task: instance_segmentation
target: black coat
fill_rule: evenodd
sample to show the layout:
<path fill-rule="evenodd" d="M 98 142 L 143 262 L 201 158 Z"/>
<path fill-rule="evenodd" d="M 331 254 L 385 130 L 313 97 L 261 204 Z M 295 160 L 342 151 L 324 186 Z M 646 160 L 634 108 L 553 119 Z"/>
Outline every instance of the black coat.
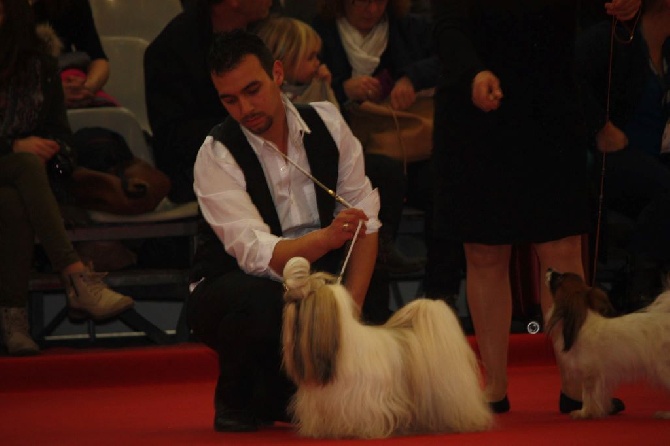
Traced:
<path fill-rule="evenodd" d="M 149 120 L 153 134 L 153 151 L 157 166 L 172 179 L 171 199 L 180 202 L 196 199 L 193 192 L 193 168 L 198 150 L 213 127 L 222 121 L 228 114 L 219 99 L 207 66 L 207 54 L 213 35 L 211 23 L 207 15 L 194 8 L 182 13 L 172 20 L 147 48 L 144 59 L 146 105 Z"/>
<path fill-rule="evenodd" d="M 434 161 L 440 174 L 436 179 L 436 195 L 437 231 L 468 242 L 487 243 L 541 242 L 586 232 L 589 220 L 586 140 L 574 73 L 574 40 L 577 32 L 578 0 L 451 0 L 447 2 L 434 2 L 436 44 L 443 68 L 436 103 Z M 490 70 L 499 78 L 504 96 L 499 110 L 486 113 L 474 106 L 471 98 L 473 77 L 482 70 Z"/>

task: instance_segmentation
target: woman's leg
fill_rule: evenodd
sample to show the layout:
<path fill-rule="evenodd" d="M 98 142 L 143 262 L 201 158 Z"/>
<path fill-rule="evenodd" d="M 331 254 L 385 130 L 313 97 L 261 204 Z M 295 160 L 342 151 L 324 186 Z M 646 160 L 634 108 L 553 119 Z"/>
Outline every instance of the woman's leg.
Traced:
<path fill-rule="evenodd" d="M 63 224 L 60 210 L 51 189 L 43 162 L 35 155 L 27 153 L 11 153 L 0 158 L 0 185 L 13 187 L 22 201 L 27 217 L 27 223 L 31 226 L 44 247 L 53 268 L 61 273 L 65 286 L 71 317 L 78 318 L 90 317 L 97 320 L 103 320 L 117 315 L 133 306 L 134 302 L 131 298 L 109 289 L 102 279 L 104 274 L 94 273 L 85 268 L 68 237 Z"/>
<path fill-rule="evenodd" d="M 33 355 L 39 353 L 39 348 L 30 335 L 27 313 L 26 309 L 28 297 L 28 282 L 34 246 L 34 234 L 28 220 L 24 205 L 16 189 L 9 186 L 0 186 L 0 327 L 3 341 L 9 354 L 13 356 Z"/>
<path fill-rule="evenodd" d="M 54 270 L 62 271 L 67 267 L 80 261 L 65 231 L 59 207 L 51 190 L 44 164 L 36 155 L 25 153 L 13 153 L 2 157 L 0 165 L 0 184 L 14 187 L 20 196 L 26 210 L 29 222 L 43 245 Z"/>
<path fill-rule="evenodd" d="M 485 371 L 486 383 L 485 393 L 489 401 L 496 402 L 503 399 L 507 392 L 507 364 L 509 336 L 511 325 L 512 306 L 511 289 L 509 277 L 510 245 L 489 245 L 466 243 L 464 247 L 466 260 L 466 289 L 468 302 L 477 341 Z"/>
<path fill-rule="evenodd" d="M 34 233 L 30 224 L 25 207 L 16 189 L 9 186 L 0 186 L 0 306 L 7 307 L 25 308 L 27 303 L 29 275 L 32 262 L 34 246 Z"/>
<path fill-rule="evenodd" d="M 540 271 L 543 275 L 549 267 L 561 272 L 574 272 L 584 277 L 584 268 L 582 260 L 582 243 L 580 234 L 564 238 L 559 240 L 535 244 L 535 249 L 538 255 L 540 263 Z M 581 383 L 568 378 L 567 374 L 557 355 L 557 361 L 561 375 L 562 386 L 561 391 L 569 397 L 575 400 L 581 400 Z M 546 285 L 541 287 L 540 298 L 543 315 L 546 315 L 553 304 L 553 299 L 549 289 Z"/>

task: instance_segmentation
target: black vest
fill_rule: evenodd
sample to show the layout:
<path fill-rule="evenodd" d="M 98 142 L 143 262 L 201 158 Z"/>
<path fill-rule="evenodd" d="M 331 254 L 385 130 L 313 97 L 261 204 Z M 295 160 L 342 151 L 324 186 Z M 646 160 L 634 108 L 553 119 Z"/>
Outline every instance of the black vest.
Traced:
<path fill-rule="evenodd" d="M 265 222 L 270 228 L 272 235 L 281 236 L 282 231 L 278 215 L 260 162 L 237 122 L 228 116 L 224 122 L 213 128 L 209 135 L 226 146 L 240 167 L 245 177 L 247 192 Z M 329 131 L 316 111 L 310 105 L 297 105 L 296 107 L 311 132 L 304 135 L 303 140 L 311 174 L 331 190 L 336 190 L 338 175 L 339 151 Z M 199 227 L 198 243 L 191 271 L 191 281 L 220 276 L 228 272 L 239 269 L 236 259 L 226 252 L 222 243 L 205 220 L 201 219 Z M 321 227 L 327 227 L 332 221 L 336 201 L 326 192 L 314 184 Z M 337 273 L 343 257 L 340 249 L 327 254 L 313 264 L 317 270 Z"/>

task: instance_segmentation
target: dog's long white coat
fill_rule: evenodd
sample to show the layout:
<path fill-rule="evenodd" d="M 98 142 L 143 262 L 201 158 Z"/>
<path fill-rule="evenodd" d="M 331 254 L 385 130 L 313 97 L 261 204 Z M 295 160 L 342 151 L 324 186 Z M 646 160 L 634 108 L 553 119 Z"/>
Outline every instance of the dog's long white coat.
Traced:
<path fill-rule="evenodd" d="M 443 302 L 424 299 L 415 300 L 401 309 L 383 326 L 365 326 L 353 317 L 353 302 L 345 287 L 338 285 L 324 285 L 332 287 L 337 300 L 342 323 L 340 348 L 334 382 L 324 385 L 299 383 L 292 407 L 299 434 L 306 436 L 344 438 L 348 437 L 377 438 L 412 432 L 459 432 L 484 430 L 492 425 L 492 415 L 481 388 L 479 368 L 474 354 L 453 312 Z"/>
<path fill-rule="evenodd" d="M 670 391 L 670 290 L 662 294 L 649 306 L 641 311 L 614 318 L 606 318 L 590 310 L 572 348 L 568 352 L 563 352 L 563 336 L 555 336 L 556 351 L 560 353 L 563 364 L 583 382 L 583 407 L 581 411 L 572 412 L 572 416 L 578 418 L 605 417 L 610 411 L 612 392 L 621 383 L 644 379 L 654 384 L 661 385 Z M 660 412 L 659 416 L 667 418 L 670 412 Z"/>

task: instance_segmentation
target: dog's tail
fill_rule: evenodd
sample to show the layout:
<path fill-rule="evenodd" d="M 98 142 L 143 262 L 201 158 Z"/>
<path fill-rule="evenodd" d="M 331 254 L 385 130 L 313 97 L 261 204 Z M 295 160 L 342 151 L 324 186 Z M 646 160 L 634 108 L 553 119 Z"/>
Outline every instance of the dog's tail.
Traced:
<path fill-rule="evenodd" d="M 478 431 L 490 428 L 492 424 L 492 415 L 482 390 L 481 372 L 475 355 L 463 332 L 460 324 L 455 314 L 444 302 L 418 298 L 395 313 L 387 325 L 411 328 L 416 335 L 416 343 L 408 342 L 411 363 L 409 368 L 417 407 L 417 420 L 426 431 L 453 431 L 457 432 Z"/>

